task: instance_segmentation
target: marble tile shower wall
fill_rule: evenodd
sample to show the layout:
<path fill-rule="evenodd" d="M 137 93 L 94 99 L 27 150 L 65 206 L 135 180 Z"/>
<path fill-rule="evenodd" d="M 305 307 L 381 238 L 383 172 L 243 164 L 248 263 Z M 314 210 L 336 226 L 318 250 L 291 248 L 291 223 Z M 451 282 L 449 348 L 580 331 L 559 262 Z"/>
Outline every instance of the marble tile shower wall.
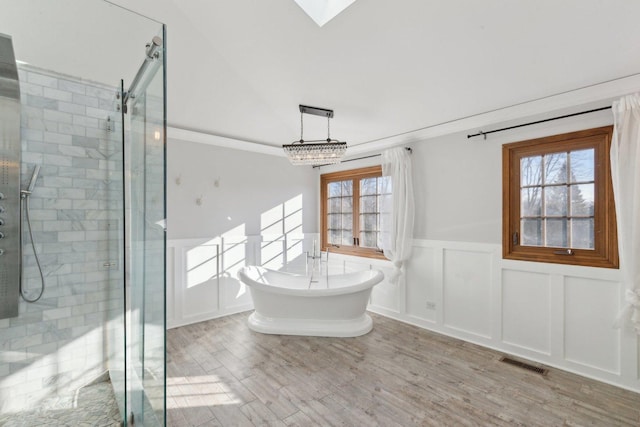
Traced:
<path fill-rule="evenodd" d="M 31 217 L 33 232 L 46 283 L 44 294 L 38 302 L 30 304 L 21 300 L 18 318 L 0 320 L 0 413 L 37 408 L 41 401 L 53 395 L 67 393 L 92 380 L 107 369 L 107 361 L 112 350 L 108 344 L 122 313 L 122 254 L 120 248 L 123 204 L 121 126 L 119 113 L 115 109 L 115 89 L 22 65 L 19 70 L 22 110 L 22 181 L 25 188 L 36 163 L 42 167 L 31 201 Z M 23 244 L 25 271 L 24 287 L 33 299 L 40 285 L 40 277 L 25 226 L 23 230 Z"/>

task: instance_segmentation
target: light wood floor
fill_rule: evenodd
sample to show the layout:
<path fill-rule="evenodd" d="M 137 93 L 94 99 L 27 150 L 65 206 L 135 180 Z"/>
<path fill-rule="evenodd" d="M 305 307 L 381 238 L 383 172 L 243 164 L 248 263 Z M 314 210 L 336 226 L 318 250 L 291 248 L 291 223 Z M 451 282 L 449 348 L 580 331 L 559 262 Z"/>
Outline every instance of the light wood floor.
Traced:
<path fill-rule="evenodd" d="M 167 331 L 167 396 L 168 424 L 172 426 L 221 426 L 284 425 L 393 426 L 433 425 L 438 426 L 514 426 L 640 426 L 640 394 L 634 393 L 554 369 L 544 376 L 499 362 L 498 352 L 436 334 L 373 314 L 374 330 L 365 336 L 356 338 L 322 338 L 264 335 L 250 331 L 246 325 L 248 312 Z"/>

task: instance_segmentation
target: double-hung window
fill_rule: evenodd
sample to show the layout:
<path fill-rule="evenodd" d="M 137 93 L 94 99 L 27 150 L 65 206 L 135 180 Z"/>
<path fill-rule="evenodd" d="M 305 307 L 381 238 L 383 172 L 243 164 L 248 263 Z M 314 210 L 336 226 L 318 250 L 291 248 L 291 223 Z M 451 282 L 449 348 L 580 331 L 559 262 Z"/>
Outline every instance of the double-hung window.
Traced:
<path fill-rule="evenodd" d="M 511 259 L 614 268 L 618 266 L 616 227 L 610 171 L 609 154 L 612 132 L 612 126 L 604 127 L 503 145 L 503 258 Z"/>
<path fill-rule="evenodd" d="M 321 249 L 346 254 L 379 258 L 384 258 L 379 248 L 380 224 L 380 210 L 385 198 L 390 198 L 388 177 L 382 177 L 381 166 L 370 167 L 321 175 Z"/>

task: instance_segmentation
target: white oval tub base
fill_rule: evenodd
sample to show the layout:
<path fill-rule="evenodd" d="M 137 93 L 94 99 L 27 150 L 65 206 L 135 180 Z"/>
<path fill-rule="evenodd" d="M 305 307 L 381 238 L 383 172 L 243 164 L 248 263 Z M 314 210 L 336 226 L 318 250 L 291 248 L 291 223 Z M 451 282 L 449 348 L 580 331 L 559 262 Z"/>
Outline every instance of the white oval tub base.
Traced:
<path fill-rule="evenodd" d="M 248 324 L 250 329 L 259 333 L 285 335 L 294 335 L 328 337 L 356 337 L 366 334 L 372 330 L 372 319 L 367 313 L 358 318 L 345 320 L 308 319 L 271 318 L 263 316 L 254 311 L 248 318 Z"/>

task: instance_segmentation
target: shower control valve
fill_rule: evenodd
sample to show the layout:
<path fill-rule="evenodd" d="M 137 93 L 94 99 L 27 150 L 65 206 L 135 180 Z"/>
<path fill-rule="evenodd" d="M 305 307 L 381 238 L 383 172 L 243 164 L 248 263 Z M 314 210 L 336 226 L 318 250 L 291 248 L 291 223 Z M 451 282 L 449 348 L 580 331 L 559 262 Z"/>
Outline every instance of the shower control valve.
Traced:
<path fill-rule="evenodd" d="M 4 253 L 4 250 L 2 249 L 0 249 L 0 255 L 1 257 Z"/>
<path fill-rule="evenodd" d="M 5 238 L 4 233 L 0 232 L 0 239 L 4 238 L 4 236 Z"/>
<path fill-rule="evenodd" d="M 0 206 L 0 213 L 4 213 L 5 212 L 5 208 L 2 206 Z"/>
<path fill-rule="evenodd" d="M 4 220 L 0 218 L 0 226 L 4 225 Z"/>
<path fill-rule="evenodd" d="M 5 199 L 5 195 L 1 192 L 0 193 L 0 200 Z"/>

